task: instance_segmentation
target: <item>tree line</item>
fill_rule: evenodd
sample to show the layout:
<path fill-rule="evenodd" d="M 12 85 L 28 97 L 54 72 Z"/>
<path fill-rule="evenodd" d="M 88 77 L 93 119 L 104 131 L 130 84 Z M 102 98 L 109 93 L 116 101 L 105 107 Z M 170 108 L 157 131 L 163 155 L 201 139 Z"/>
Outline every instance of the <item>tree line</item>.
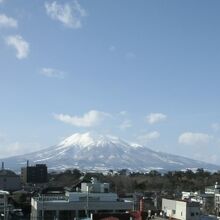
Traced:
<path fill-rule="evenodd" d="M 190 170 L 182 171 L 170 171 L 165 173 L 161 173 L 155 170 L 153 170 L 148 173 L 134 172 L 130 172 L 124 169 L 117 172 L 110 170 L 107 174 L 99 173 L 86 173 L 81 171 L 77 169 L 70 170 L 70 169 L 60 173 L 49 173 L 49 186 L 64 187 L 73 187 L 78 184 L 80 177 L 84 181 L 90 181 L 91 177 L 96 177 L 99 181 L 104 182 L 110 183 L 111 189 L 112 192 L 116 192 L 120 194 L 137 192 L 160 191 L 176 192 L 189 191 L 204 191 L 206 186 L 214 185 L 216 182 L 220 182 L 220 171 L 212 173 L 204 170 L 200 168 L 195 172 Z"/>

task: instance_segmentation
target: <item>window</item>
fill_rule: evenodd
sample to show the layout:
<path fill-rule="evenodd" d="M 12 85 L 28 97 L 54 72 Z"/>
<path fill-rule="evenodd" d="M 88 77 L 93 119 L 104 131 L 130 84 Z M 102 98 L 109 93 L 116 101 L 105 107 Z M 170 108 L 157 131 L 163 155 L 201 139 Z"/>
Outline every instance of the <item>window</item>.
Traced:
<path fill-rule="evenodd" d="M 195 213 L 191 212 L 191 216 L 194 216 L 194 214 Z"/>

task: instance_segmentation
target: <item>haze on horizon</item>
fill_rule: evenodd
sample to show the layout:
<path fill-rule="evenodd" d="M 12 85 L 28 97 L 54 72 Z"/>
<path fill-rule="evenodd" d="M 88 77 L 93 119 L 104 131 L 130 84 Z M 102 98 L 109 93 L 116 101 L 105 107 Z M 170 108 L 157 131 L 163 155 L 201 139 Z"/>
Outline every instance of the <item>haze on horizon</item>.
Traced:
<path fill-rule="evenodd" d="M 90 131 L 117 136 L 129 141 L 139 143 L 152 149 L 180 155 L 203 161 L 220 164 L 220 72 L 220 16 L 219 12 L 220 2 L 216 0 L 211 1 L 205 0 L 186 1 L 142 0 L 137 1 L 131 0 L 106 1 L 96 0 L 91 1 L 81 0 L 41 0 L 24 1 L 0 0 L 0 91 L 1 97 L 0 120 L 0 158 L 35 151 L 58 143 L 63 139 L 77 132 L 82 133 Z"/>

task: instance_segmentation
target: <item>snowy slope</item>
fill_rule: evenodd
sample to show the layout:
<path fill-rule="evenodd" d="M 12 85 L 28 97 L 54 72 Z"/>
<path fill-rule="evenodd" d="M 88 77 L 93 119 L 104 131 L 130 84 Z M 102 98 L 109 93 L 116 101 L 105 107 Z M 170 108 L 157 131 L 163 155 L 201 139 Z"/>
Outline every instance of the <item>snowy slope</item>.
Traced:
<path fill-rule="evenodd" d="M 146 171 L 154 169 L 159 170 L 178 170 L 190 168 L 191 169 L 202 168 L 212 170 L 216 170 L 220 169 L 220 166 L 209 164 L 183 157 L 160 152 L 156 152 L 146 147 L 135 144 L 130 144 L 127 142 L 116 137 L 99 135 L 87 132 L 83 134 L 77 133 L 67 138 L 57 145 L 44 149 L 40 151 L 24 155 L 7 158 L 2 159 L 8 168 L 15 170 L 19 170 L 21 166 L 25 166 L 27 159 L 31 164 L 40 163 L 46 163 L 50 169 L 60 170 L 70 168 L 76 168 L 84 170 L 107 170 L 111 169 L 116 170 L 126 168 L 135 171 Z"/>

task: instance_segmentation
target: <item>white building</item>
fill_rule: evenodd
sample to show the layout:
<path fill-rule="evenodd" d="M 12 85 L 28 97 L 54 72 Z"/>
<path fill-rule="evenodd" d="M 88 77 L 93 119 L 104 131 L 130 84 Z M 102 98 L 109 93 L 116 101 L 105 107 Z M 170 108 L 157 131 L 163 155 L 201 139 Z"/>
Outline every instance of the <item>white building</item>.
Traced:
<path fill-rule="evenodd" d="M 84 191 L 80 192 L 71 192 L 67 191 L 64 195 L 43 195 L 36 197 L 32 198 L 31 203 L 32 210 L 31 211 L 31 220 L 42 219 L 61 219 L 59 220 L 66 219 L 64 220 L 73 219 L 78 219 L 79 217 L 83 217 L 87 216 L 92 213 L 105 212 L 123 212 L 132 210 L 133 206 L 133 202 L 121 200 L 118 197 L 117 193 L 97 192 Z M 93 182 L 97 186 L 92 188 L 92 184 L 86 189 L 93 188 L 97 189 L 94 191 L 99 191 L 97 185 L 98 181 Z M 101 186 L 100 182 L 100 189 L 104 189 L 106 187 Z M 84 190 L 85 184 L 82 184 Z"/>
<path fill-rule="evenodd" d="M 8 207 L 9 209 L 8 204 L 8 200 L 9 192 L 0 190 L 0 215 L 5 217 L 2 218 L 4 219 L 8 219 L 8 210 L 9 212 Z"/>
<path fill-rule="evenodd" d="M 162 199 L 162 209 L 165 214 L 166 217 L 181 220 L 199 220 L 200 218 L 200 208 L 199 203 L 195 202 L 191 202 L 181 201 L 166 199 Z"/>

